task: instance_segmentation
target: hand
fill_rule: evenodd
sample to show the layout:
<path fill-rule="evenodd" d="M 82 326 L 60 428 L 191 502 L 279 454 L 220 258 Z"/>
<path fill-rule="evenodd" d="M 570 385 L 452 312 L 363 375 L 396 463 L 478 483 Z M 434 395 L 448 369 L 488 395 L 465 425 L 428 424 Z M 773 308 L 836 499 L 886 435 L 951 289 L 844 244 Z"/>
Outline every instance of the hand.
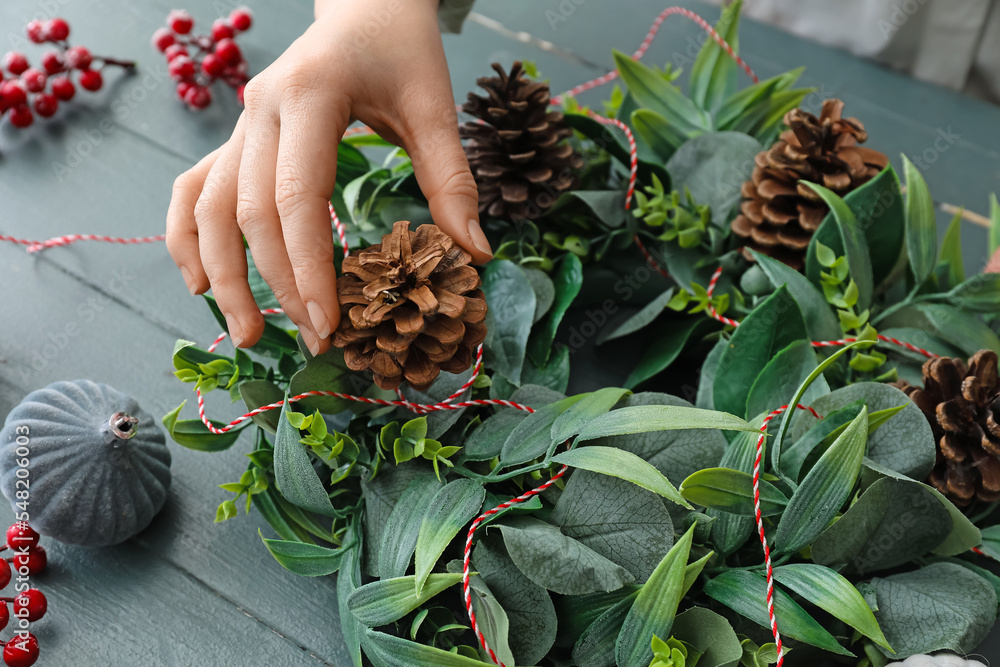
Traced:
<path fill-rule="evenodd" d="M 257 267 L 314 356 L 325 351 L 340 320 L 328 203 L 335 186 L 337 146 L 349 123 L 356 118 L 407 151 L 434 222 L 481 263 L 491 259 L 489 244 L 479 225 L 476 186 L 458 137 L 456 109 L 436 18 L 437 0 L 316 0 L 316 21 L 286 52 L 245 86 L 245 107 L 229 140 L 176 180 L 167 218 L 167 247 L 193 295 L 211 289 L 226 319 L 233 345 L 251 347 L 262 336 L 263 319 L 249 289 L 244 235 Z"/>

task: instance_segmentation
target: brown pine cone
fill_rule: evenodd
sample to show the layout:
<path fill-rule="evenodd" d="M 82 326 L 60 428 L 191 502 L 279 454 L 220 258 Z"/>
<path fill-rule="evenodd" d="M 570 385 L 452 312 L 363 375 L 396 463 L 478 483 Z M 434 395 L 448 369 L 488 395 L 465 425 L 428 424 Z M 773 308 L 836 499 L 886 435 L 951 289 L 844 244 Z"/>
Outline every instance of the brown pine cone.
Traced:
<path fill-rule="evenodd" d="M 442 370 L 458 374 L 472 366 L 475 348 L 486 338 L 486 307 L 477 270 L 468 264 L 471 256 L 435 225 L 420 225 L 415 232 L 409 230 L 409 221 L 397 221 L 390 234 L 383 236 L 382 242 L 344 258 L 341 275 L 338 281 L 338 294 L 343 313 L 340 324 L 333 338 L 333 345 L 344 349 L 346 366 L 355 371 L 372 370 L 376 384 L 383 389 L 396 389 L 404 379 L 412 387 L 419 390 L 427 389 Z"/>
<path fill-rule="evenodd" d="M 980 350 L 966 364 L 963 360 L 944 357 L 930 359 L 923 365 L 924 387 L 920 388 L 901 380 L 896 383 L 926 415 L 931 425 L 937 445 L 937 462 L 929 478 L 930 483 L 959 506 L 969 505 L 974 499 L 985 502 L 1000 500 L 1000 381 L 998 377 L 998 354 L 991 350 Z"/>
<path fill-rule="evenodd" d="M 889 162 L 882 152 L 856 145 L 867 140 L 867 134 L 859 120 L 841 117 L 844 104 L 839 98 L 824 101 L 820 118 L 796 108 L 785 114 L 784 122 L 789 127 L 771 147 L 756 156 L 752 179 L 743 183 L 741 211 L 731 224 L 732 232 L 746 240 L 746 247 L 775 258 L 800 271 L 804 266 L 805 252 L 813 234 L 827 214 L 829 208 L 813 190 L 797 181 L 804 180 L 822 185 L 842 196 L 862 185 L 880 172 Z M 752 255 L 744 248 L 744 254 L 752 261 Z"/>
<path fill-rule="evenodd" d="M 527 79 L 521 64 L 518 60 L 508 75 L 498 63 L 491 65 L 499 76 L 478 78 L 477 84 L 488 92 L 488 97 L 482 97 L 470 92 L 462 110 L 484 121 L 463 123 L 459 128 L 461 137 L 465 140 L 465 149 L 478 189 L 480 214 L 516 220 L 537 218 L 554 203 L 561 193 L 572 188 L 576 180 L 573 170 L 582 167 L 584 161 L 565 140 L 572 135 L 572 129 L 565 123 L 563 112 L 549 110 L 550 92 L 548 84 Z"/>

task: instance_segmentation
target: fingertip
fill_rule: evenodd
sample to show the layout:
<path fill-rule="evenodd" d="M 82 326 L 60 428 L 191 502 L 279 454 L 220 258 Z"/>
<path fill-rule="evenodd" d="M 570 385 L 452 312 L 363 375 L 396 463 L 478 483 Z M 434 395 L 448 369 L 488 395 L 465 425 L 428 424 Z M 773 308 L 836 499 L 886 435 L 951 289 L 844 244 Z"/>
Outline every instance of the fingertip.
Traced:
<path fill-rule="evenodd" d="M 478 221 L 471 218 L 468 222 L 468 237 L 471 247 L 462 245 L 473 255 L 473 263 L 478 264 L 484 264 L 493 259 L 493 253 L 489 242 Z"/>

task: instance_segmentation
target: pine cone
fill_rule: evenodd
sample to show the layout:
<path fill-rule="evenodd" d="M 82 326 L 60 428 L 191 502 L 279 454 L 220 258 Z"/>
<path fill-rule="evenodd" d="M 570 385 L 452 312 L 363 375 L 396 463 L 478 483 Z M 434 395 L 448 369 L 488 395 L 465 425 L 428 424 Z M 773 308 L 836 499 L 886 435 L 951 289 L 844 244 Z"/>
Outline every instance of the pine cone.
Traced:
<path fill-rule="evenodd" d="M 925 414 L 930 422 L 937 445 L 937 462 L 929 478 L 930 483 L 959 506 L 969 505 L 974 498 L 984 502 L 1000 501 L 1000 381 L 998 377 L 998 354 L 991 350 L 979 350 L 966 364 L 963 360 L 944 357 L 929 360 L 923 365 L 924 388 L 916 387 L 902 380 L 895 383 Z"/>
<path fill-rule="evenodd" d="M 789 127 L 771 147 L 756 156 L 752 179 L 743 183 L 741 212 L 730 225 L 734 233 L 747 240 L 746 247 L 775 258 L 798 270 L 804 267 L 805 252 L 813 234 L 826 216 L 828 208 L 815 191 L 797 181 L 804 180 L 822 185 L 842 196 L 862 185 L 880 172 L 889 162 L 882 152 L 856 145 L 868 139 L 863 126 L 856 118 L 842 118 L 843 101 L 835 98 L 824 101 L 820 118 L 799 109 L 793 109 L 785 115 L 784 122 Z M 752 261 L 752 255 L 744 248 L 744 254 Z"/>
<path fill-rule="evenodd" d="M 488 92 L 488 98 L 471 93 L 461 109 L 485 122 L 465 122 L 459 128 L 461 137 L 466 140 L 465 150 L 478 187 L 480 213 L 500 218 L 535 219 L 551 206 L 562 192 L 571 188 L 576 181 L 572 170 L 582 167 L 584 161 L 565 140 L 572 135 L 572 130 L 564 121 L 564 113 L 549 110 L 550 92 L 548 84 L 528 80 L 519 61 L 514 63 L 509 75 L 496 62 L 492 66 L 499 76 L 478 78 L 477 84 Z"/>
<path fill-rule="evenodd" d="M 406 220 L 394 223 L 392 233 L 383 236 L 382 242 L 345 258 L 338 284 L 339 299 L 344 315 L 333 338 L 333 345 L 345 349 L 345 362 L 350 369 L 358 371 L 370 369 L 378 386 L 384 389 L 396 389 L 404 379 L 415 389 L 424 390 L 435 380 L 441 370 L 459 374 L 473 363 L 473 350 L 484 340 L 486 307 L 478 273 L 469 263 L 471 256 L 435 225 L 421 225 L 412 233 Z"/>

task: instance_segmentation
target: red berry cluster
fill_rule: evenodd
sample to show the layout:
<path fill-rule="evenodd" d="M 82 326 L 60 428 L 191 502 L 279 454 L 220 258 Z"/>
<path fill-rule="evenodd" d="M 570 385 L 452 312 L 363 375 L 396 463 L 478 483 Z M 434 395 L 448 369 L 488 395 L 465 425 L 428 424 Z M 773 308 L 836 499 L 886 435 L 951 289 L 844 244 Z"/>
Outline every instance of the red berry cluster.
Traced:
<path fill-rule="evenodd" d="M 51 43 L 57 47 L 43 54 L 40 68 L 31 67 L 26 56 L 22 52 L 8 51 L 0 64 L 0 119 L 8 111 L 12 125 L 22 128 L 30 126 L 34 120 L 34 114 L 47 119 L 55 114 L 61 101 L 69 101 L 75 96 L 76 86 L 72 80 L 75 72 L 79 86 L 89 91 L 98 91 L 103 85 L 102 68 L 109 65 L 120 66 L 129 71 L 134 70 L 136 63 L 103 57 L 93 56 L 87 47 L 80 46 L 71 47 L 67 41 L 70 31 L 68 23 L 63 18 L 53 18 L 45 21 L 33 20 L 26 27 L 27 37 L 36 44 Z M 4 81 L 4 70 L 13 77 Z"/>
<path fill-rule="evenodd" d="M 167 58 L 169 75 L 177 82 L 177 95 L 191 109 L 200 110 L 210 106 L 212 99 L 210 87 L 216 80 L 220 80 L 236 90 L 238 99 L 242 105 L 244 87 L 249 79 L 247 62 L 235 40 L 236 35 L 249 29 L 252 24 L 252 15 L 247 8 L 239 8 L 232 11 L 228 17 L 218 19 L 212 24 L 211 36 L 190 35 L 195 23 L 192 17 L 186 10 L 175 10 L 170 12 L 167 18 L 167 27 L 158 29 L 153 36 L 153 44 Z"/>
<path fill-rule="evenodd" d="M 39 544 L 40 535 L 25 523 L 19 522 L 11 525 L 6 534 L 6 545 L 2 549 L 11 549 L 16 553 L 13 557 L 0 561 L 0 589 L 5 588 L 10 582 L 13 576 L 11 565 L 16 569 L 18 576 L 17 589 L 20 593 L 15 597 L 0 597 L 0 630 L 8 626 L 12 614 L 18 621 L 17 636 L 3 644 L 3 662 L 9 667 L 29 667 L 36 662 L 39 652 L 38 642 L 33 634 L 24 630 L 27 624 L 41 619 L 47 611 L 47 600 L 42 592 L 33 588 L 27 588 L 25 582 L 29 576 L 36 575 L 45 569 L 47 561 L 46 551 Z M 13 609 L 13 615 L 8 608 L 9 604 Z"/>

